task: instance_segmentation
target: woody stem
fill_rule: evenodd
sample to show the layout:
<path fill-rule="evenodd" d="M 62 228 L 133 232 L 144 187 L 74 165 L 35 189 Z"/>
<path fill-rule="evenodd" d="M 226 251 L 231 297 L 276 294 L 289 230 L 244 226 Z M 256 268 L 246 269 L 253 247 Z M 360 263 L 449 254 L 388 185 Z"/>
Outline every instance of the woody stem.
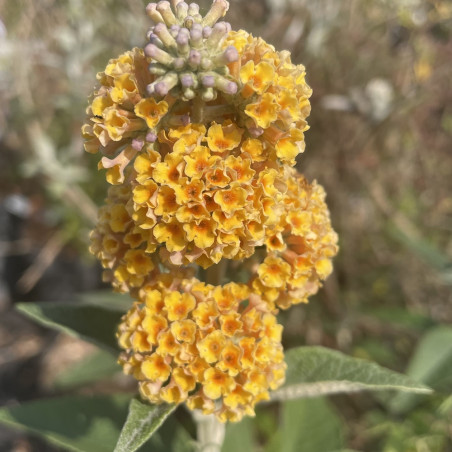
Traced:
<path fill-rule="evenodd" d="M 197 437 L 199 449 L 200 452 L 221 452 L 222 447 L 225 435 L 225 424 L 218 421 L 214 415 L 204 415 L 197 411 L 192 414 L 197 425 Z"/>

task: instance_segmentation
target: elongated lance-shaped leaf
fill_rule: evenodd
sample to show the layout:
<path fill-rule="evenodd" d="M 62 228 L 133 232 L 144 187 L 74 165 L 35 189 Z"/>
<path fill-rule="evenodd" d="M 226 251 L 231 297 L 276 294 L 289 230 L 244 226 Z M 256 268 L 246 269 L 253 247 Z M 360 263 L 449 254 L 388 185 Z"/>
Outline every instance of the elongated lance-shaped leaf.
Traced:
<path fill-rule="evenodd" d="M 117 293 L 110 290 L 103 290 L 99 291 L 84 292 L 77 295 L 77 301 L 84 302 L 90 304 L 102 307 L 106 309 L 112 310 L 123 311 L 124 313 L 131 308 L 133 301 L 131 297 L 127 294 Z"/>
<path fill-rule="evenodd" d="M 409 364 L 407 371 L 408 376 L 431 386 L 434 390 L 450 394 L 452 391 L 452 327 L 446 326 L 439 326 L 428 331 L 422 338 L 419 343 Z M 416 394 L 403 394 L 401 393 L 391 400 L 389 406 L 394 413 L 401 414 L 410 410 L 423 398 Z"/>
<path fill-rule="evenodd" d="M 286 361 L 288 365 L 285 385 L 272 393 L 272 400 L 287 400 L 306 397 L 313 397 L 330 394 L 370 390 L 374 391 L 383 390 L 395 390 L 427 394 L 432 392 L 430 388 L 406 376 L 380 366 L 371 362 L 347 356 L 339 352 L 320 347 L 300 347 L 289 350 L 286 354 Z"/>
<path fill-rule="evenodd" d="M 116 355 L 118 354 L 118 349 L 115 336 L 115 332 L 118 325 L 123 314 L 123 310 L 105 308 L 101 306 L 77 302 L 66 303 L 46 302 L 40 303 L 21 303 L 16 306 L 19 311 L 41 324 L 48 327 L 82 339 L 104 348 Z"/>
<path fill-rule="evenodd" d="M 175 409 L 177 405 L 169 405 L 165 404 L 159 405 L 150 405 L 142 402 L 137 399 L 132 399 L 129 406 L 129 411 L 127 419 L 124 425 L 117 443 L 114 452 L 133 452 L 139 449 L 142 445 L 146 443 L 162 424 L 165 420 Z"/>
<path fill-rule="evenodd" d="M 58 445 L 68 450 L 78 452 L 111 452 L 115 445 L 122 425 L 127 415 L 127 407 L 131 395 L 122 394 L 118 395 L 86 396 L 78 395 L 34 401 L 11 407 L 4 407 L 0 409 L 0 422 L 12 427 L 32 432 L 44 437 L 50 442 Z"/>
<path fill-rule="evenodd" d="M 120 366 L 117 362 L 117 357 L 106 351 L 98 349 L 94 353 L 72 365 L 67 369 L 58 374 L 54 382 L 55 387 L 60 390 L 65 389 L 73 389 L 73 388 L 111 378 L 122 370 Z"/>

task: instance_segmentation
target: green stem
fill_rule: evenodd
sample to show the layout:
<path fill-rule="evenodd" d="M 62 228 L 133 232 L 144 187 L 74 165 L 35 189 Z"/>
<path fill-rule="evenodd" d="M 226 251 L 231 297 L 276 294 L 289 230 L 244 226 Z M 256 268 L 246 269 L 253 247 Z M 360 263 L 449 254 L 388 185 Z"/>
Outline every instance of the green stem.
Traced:
<path fill-rule="evenodd" d="M 192 114 L 193 122 L 196 123 L 203 123 L 204 119 L 204 109 L 206 104 L 205 103 L 199 96 L 197 96 L 193 99 L 192 104 Z"/>
<path fill-rule="evenodd" d="M 214 415 L 204 415 L 197 411 L 192 414 L 197 425 L 197 437 L 199 449 L 199 452 L 220 452 L 224 441 L 225 433 L 225 424 L 218 421 Z"/>

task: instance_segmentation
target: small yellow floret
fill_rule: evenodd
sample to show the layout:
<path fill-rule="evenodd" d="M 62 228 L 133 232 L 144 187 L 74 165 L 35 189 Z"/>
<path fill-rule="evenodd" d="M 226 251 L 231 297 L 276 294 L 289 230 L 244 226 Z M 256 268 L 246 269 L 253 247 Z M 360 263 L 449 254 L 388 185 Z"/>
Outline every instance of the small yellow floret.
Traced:
<path fill-rule="evenodd" d="M 179 292 L 172 292 L 164 297 L 164 302 L 165 306 L 168 312 L 168 319 L 172 321 L 185 319 L 189 313 L 194 309 L 196 305 L 196 301 L 194 297 L 187 293 L 182 294 Z"/>
<path fill-rule="evenodd" d="M 206 336 L 204 339 L 196 344 L 202 358 L 206 360 L 206 362 L 211 363 L 218 361 L 222 351 L 226 343 L 226 340 L 223 334 L 219 331 L 214 331 Z"/>
<path fill-rule="evenodd" d="M 210 126 L 208 131 L 207 140 L 209 148 L 214 152 L 223 153 L 223 152 L 233 150 L 240 144 L 243 132 L 243 130 L 239 128 L 233 123 L 226 125 L 222 125 L 214 123 Z"/>
<path fill-rule="evenodd" d="M 214 368 L 210 368 L 205 371 L 204 376 L 204 384 L 203 389 L 205 394 L 210 398 L 214 400 L 219 398 L 223 394 L 229 392 L 235 388 L 236 384 L 233 378 L 227 374 L 218 369 Z"/>
<path fill-rule="evenodd" d="M 135 107 L 135 114 L 139 117 L 145 119 L 147 126 L 151 129 L 155 128 L 162 118 L 168 111 L 168 104 L 164 101 L 156 102 L 155 98 L 152 97 L 141 100 Z"/>
<path fill-rule="evenodd" d="M 263 283 L 267 286 L 274 288 L 281 287 L 285 286 L 288 278 L 289 278 L 291 269 L 289 264 L 280 258 L 272 256 L 268 256 L 260 266 L 259 265 L 258 274 Z"/>
<path fill-rule="evenodd" d="M 276 99 L 274 95 L 270 93 L 265 93 L 257 103 L 252 103 L 247 105 L 245 111 L 246 114 L 255 120 L 256 124 L 264 129 L 268 128 L 272 122 L 276 121 L 277 117 L 280 107 L 276 101 Z"/>

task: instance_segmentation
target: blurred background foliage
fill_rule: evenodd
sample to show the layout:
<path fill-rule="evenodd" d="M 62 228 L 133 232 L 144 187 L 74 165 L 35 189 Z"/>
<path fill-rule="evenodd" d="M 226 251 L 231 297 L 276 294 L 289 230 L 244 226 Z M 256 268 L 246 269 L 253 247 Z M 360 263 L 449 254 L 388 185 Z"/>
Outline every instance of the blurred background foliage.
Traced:
<path fill-rule="evenodd" d="M 244 28 L 281 49 L 290 49 L 294 62 L 306 65 L 309 83 L 314 90 L 306 152 L 299 160 L 299 170 L 326 187 L 333 224 L 340 237 L 341 252 L 335 263 L 335 272 L 308 306 L 295 307 L 289 316 L 281 312 L 285 346 L 322 345 L 377 362 L 398 371 L 406 372 L 438 390 L 434 397 L 406 395 L 391 398 L 357 395 L 289 402 L 281 411 L 272 406 L 259 409 L 258 418 L 232 427 L 224 451 L 246 450 L 324 452 L 340 450 L 399 452 L 452 452 L 452 233 L 452 4 L 451 0 L 232 0 L 228 18 L 235 29 Z M 87 252 L 88 235 L 106 191 L 104 176 L 97 173 L 97 157 L 84 153 L 80 133 L 88 96 L 95 84 L 95 75 L 113 57 L 132 47 L 142 45 L 149 22 L 144 12 L 145 0 L 0 0 L 0 367 L 0 404 L 13 403 L 54 393 L 67 376 L 61 375 L 83 358 L 98 362 L 92 347 L 36 327 L 12 311 L 13 302 L 27 300 L 68 300 L 76 293 L 101 289 L 99 268 Z M 33 438 L 1 429 L 0 450 L 25 451 L 57 450 Z M 95 393 L 109 388 L 104 385 L 91 388 Z M 277 432 L 277 418 L 283 423 L 282 432 Z"/>

